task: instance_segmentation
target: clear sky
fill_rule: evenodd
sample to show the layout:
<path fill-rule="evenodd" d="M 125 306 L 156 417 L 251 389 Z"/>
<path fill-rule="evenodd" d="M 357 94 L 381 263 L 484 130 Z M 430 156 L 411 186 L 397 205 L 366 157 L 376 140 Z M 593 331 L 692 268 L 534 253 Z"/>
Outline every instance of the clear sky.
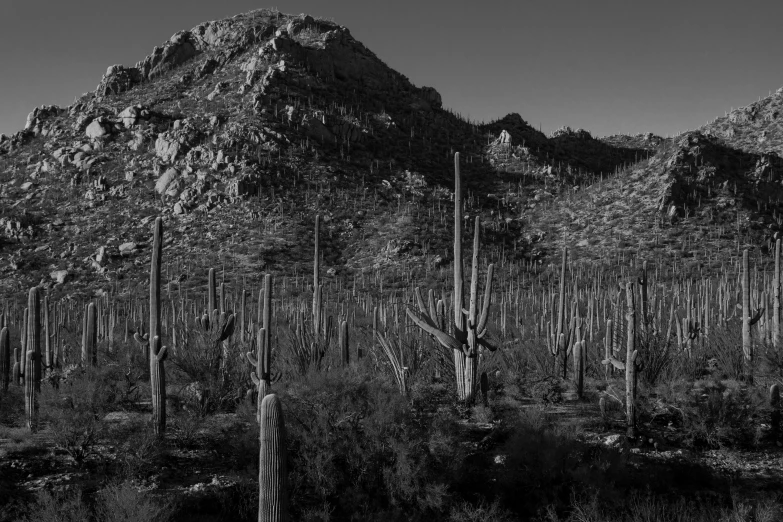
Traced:
<path fill-rule="evenodd" d="M 0 133 L 9 134 L 22 128 L 27 114 L 36 106 L 47 104 L 69 105 L 77 95 L 93 90 L 109 65 L 134 65 L 177 31 L 257 8 L 274 7 L 285 13 L 304 13 L 331 18 L 350 29 L 353 35 L 392 67 L 409 77 L 415 84 L 433 86 L 442 94 L 444 105 L 474 120 L 487 121 L 514 111 L 546 133 L 565 125 L 585 128 L 595 135 L 649 132 L 668 135 L 696 128 L 733 107 L 743 106 L 783 86 L 783 30 L 783 1 L 671 0 L 473 0 L 292 0 L 270 5 L 244 0 L 0 0 Z"/>

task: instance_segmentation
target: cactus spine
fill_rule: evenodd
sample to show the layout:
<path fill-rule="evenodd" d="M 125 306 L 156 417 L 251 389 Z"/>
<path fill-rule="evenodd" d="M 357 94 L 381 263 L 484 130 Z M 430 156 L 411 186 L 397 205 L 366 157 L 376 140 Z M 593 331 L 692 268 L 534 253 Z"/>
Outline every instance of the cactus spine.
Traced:
<path fill-rule="evenodd" d="M 40 390 L 41 368 L 41 327 L 40 298 L 38 288 L 34 287 L 30 290 L 28 300 L 28 329 L 26 338 L 27 344 L 25 356 L 26 364 L 25 387 L 25 409 L 28 428 L 32 431 L 37 430 L 37 394 Z"/>
<path fill-rule="evenodd" d="M 0 330 L 0 383 L 4 392 L 8 390 L 11 377 L 11 361 L 10 336 L 8 328 L 4 326 Z"/>
<path fill-rule="evenodd" d="M 258 522 L 288 522 L 287 471 L 284 416 L 281 402 L 276 394 L 270 394 L 262 399 L 259 414 L 260 430 L 259 465 L 259 499 Z"/>
<path fill-rule="evenodd" d="M 164 363 L 167 352 L 167 347 L 161 347 L 160 333 L 160 291 L 162 251 L 162 239 L 163 233 L 162 218 L 157 217 L 154 226 L 152 256 L 150 272 L 150 313 L 149 338 L 152 339 L 149 357 L 154 429 L 156 435 L 161 436 L 165 433 L 166 425 L 166 396 Z"/>

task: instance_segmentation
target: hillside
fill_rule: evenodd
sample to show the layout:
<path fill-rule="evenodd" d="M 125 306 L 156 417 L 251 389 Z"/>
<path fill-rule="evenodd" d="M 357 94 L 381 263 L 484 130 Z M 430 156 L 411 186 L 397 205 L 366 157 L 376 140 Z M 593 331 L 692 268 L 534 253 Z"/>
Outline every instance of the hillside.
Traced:
<path fill-rule="evenodd" d="M 59 292 L 131 287 L 146 276 L 150 219 L 162 213 L 169 236 L 166 249 L 177 262 L 166 276 L 181 282 L 192 274 L 202 278 L 207 266 L 223 266 L 254 279 L 264 269 L 294 276 L 311 261 L 313 215 L 324 214 L 325 266 L 335 276 L 382 269 L 390 279 L 448 262 L 451 231 L 449 217 L 454 151 L 461 154 L 470 214 L 484 216 L 486 254 L 521 261 L 544 259 L 565 241 L 577 247 L 578 257 L 615 263 L 649 245 L 652 255 L 686 255 L 703 247 L 706 231 L 722 230 L 708 244 L 716 259 L 736 252 L 736 222 L 749 242 L 759 242 L 776 230 L 778 161 L 776 96 L 747 114 L 764 115 L 718 121 L 709 128 L 669 141 L 653 136 L 594 138 L 586 131 L 564 128 L 547 137 L 514 113 L 488 124 L 472 124 L 445 108 L 435 88 L 415 86 L 352 37 L 349 29 L 327 20 L 260 10 L 180 31 L 134 66 L 112 65 L 94 91 L 78 97 L 70 107 L 42 106 L 31 113 L 23 130 L 0 138 L 0 254 L 0 289 L 8 293 L 40 283 Z M 673 246 L 685 236 L 686 246 Z"/>

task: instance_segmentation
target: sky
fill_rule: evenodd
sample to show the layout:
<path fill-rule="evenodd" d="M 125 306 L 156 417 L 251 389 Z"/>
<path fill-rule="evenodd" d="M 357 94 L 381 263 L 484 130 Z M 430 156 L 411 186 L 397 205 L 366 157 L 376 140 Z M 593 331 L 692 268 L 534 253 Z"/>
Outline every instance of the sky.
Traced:
<path fill-rule="evenodd" d="M 701 126 L 731 109 L 748 104 L 783 86 L 783 33 L 778 29 L 783 12 L 783 1 L 674 0 L 470 0 L 291 0 L 272 5 L 244 0 L 77 0 L 0 0 L 0 133 L 10 134 L 23 128 L 28 112 L 43 104 L 69 105 L 79 95 L 95 89 L 107 67 L 114 64 L 133 65 L 179 30 L 254 9 L 275 7 L 284 13 L 303 13 L 329 18 L 349 28 L 353 36 L 416 85 L 434 86 L 442 95 L 444 106 L 474 121 L 490 121 L 516 111 L 532 125 L 549 133 L 562 126 L 587 129 L 595 136 L 652 132 L 666 137 Z"/>

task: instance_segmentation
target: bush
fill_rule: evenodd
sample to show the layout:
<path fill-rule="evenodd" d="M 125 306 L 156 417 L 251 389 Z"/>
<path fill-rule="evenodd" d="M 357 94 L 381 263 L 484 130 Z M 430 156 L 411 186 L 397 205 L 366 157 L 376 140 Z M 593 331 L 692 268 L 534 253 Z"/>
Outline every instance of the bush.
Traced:
<path fill-rule="evenodd" d="M 683 415 L 683 423 L 684 443 L 693 447 L 721 448 L 727 446 L 748 446 L 757 443 L 757 428 L 765 399 L 760 393 L 752 388 L 739 384 L 735 381 L 711 381 L 698 382 L 692 391 L 687 395 L 682 409 Z"/>
<path fill-rule="evenodd" d="M 97 492 L 95 496 L 94 510 L 90 510 L 89 503 L 84 500 L 81 491 L 66 493 L 53 493 L 41 490 L 37 495 L 37 501 L 27 509 L 20 522 L 84 522 L 92 520 L 103 522 L 167 522 L 173 514 L 172 504 L 155 500 L 133 488 L 128 482 L 109 486 Z"/>
<path fill-rule="evenodd" d="M 82 522 L 90 520 L 90 511 L 82 499 L 82 495 L 80 491 L 69 493 L 60 493 L 56 494 L 43 490 L 38 492 L 35 503 L 29 508 L 20 520 L 22 522 Z"/>
<path fill-rule="evenodd" d="M 408 513 L 438 512 L 444 508 L 446 500 L 445 480 L 439 470 L 438 459 L 431 455 L 426 444 L 426 428 L 415 423 L 408 403 L 389 380 L 362 375 L 350 368 L 338 371 L 310 373 L 307 378 L 278 391 L 283 401 L 289 438 L 290 477 L 292 494 L 291 506 L 297 510 L 297 515 L 334 510 L 334 518 L 341 519 L 359 511 L 367 518 L 392 510 Z"/>
<path fill-rule="evenodd" d="M 124 482 L 119 484 L 106 487 L 98 492 L 96 496 L 95 515 L 97 520 L 104 522 L 166 522 L 170 519 L 174 509 L 171 504 L 155 500 L 133 488 L 129 482 Z"/>
<path fill-rule="evenodd" d="M 116 389 L 107 377 L 111 372 L 101 373 L 96 369 L 88 368 L 74 370 L 60 383 L 58 388 L 43 387 L 41 395 L 41 414 L 48 426 L 56 447 L 67 452 L 79 466 L 92 451 L 94 446 L 99 440 L 105 429 L 103 418 L 116 398 Z"/>

